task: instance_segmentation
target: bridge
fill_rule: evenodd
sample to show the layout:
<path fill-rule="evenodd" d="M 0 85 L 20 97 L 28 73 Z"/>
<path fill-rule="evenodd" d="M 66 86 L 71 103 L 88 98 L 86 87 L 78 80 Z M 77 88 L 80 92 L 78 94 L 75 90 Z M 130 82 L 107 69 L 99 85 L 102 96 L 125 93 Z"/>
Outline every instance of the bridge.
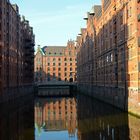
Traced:
<path fill-rule="evenodd" d="M 73 94 L 74 93 L 76 93 L 77 85 L 77 83 L 60 81 L 48 81 L 50 82 L 36 83 L 35 88 L 36 86 L 36 95 L 42 97 L 50 97 L 65 96 L 69 96 Z"/>

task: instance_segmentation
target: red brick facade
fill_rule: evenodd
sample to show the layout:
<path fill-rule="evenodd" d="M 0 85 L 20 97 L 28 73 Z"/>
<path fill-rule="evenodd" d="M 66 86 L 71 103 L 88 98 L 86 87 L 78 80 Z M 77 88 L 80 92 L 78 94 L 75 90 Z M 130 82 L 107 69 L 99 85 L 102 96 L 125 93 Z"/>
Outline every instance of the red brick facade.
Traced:
<path fill-rule="evenodd" d="M 2 93 L 6 91 L 10 91 L 12 89 L 16 89 L 21 86 L 27 85 L 28 84 L 32 84 L 34 75 L 33 77 L 34 65 L 33 67 L 34 61 L 34 37 L 32 28 L 30 26 L 28 21 L 23 18 L 21 21 L 21 18 L 19 14 L 18 7 L 17 5 L 13 5 L 7 0 L 1 0 L 0 3 L 0 10 L 1 8 L 0 15 L 0 93 Z M 30 76 L 26 76 L 28 75 L 25 73 L 30 73 Z M 31 68 L 26 68 L 29 67 Z"/>
<path fill-rule="evenodd" d="M 68 47 L 60 46 L 46 46 L 42 48 L 38 48 L 38 50 L 35 56 L 35 80 L 36 82 L 40 82 L 55 81 L 72 81 L 70 82 L 76 81 L 76 51 L 75 42 L 73 41 L 68 41 L 67 46 Z"/>
<path fill-rule="evenodd" d="M 108 102 L 117 106 L 124 109 L 127 109 L 127 107 L 137 106 L 139 108 L 140 99 L 139 86 L 139 77 L 140 67 L 139 58 L 140 36 L 140 31 L 139 33 L 140 25 L 140 11 L 138 7 L 140 6 L 140 1 L 124 0 L 117 1 L 115 0 L 102 0 L 102 6 L 98 5 L 93 7 L 91 12 L 88 13 L 87 21 L 87 25 L 86 29 L 82 30 L 80 35 L 77 39 L 78 54 L 77 60 L 78 60 L 77 64 L 77 69 L 78 69 L 77 73 L 78 81 L 79 85 L 86 85 L 92 88 L 88 88 L 90 93 L 94 91 L 93 95 Z M 90 62 L 90 55 L 92 56 Z M 89 71 L 92 70 L 92 73 Z"/>

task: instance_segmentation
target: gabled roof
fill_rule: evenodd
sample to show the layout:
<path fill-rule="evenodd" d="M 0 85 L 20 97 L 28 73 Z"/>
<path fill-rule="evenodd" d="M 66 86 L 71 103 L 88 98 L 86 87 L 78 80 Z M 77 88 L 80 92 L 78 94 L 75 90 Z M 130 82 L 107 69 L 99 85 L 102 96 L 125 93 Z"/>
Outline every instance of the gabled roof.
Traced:
<path fill-rule="evenodd" d="M 45 54 L 41 47 L 39 46 L 38 45 L 37 51 L 35 55 L 39 52 L 42 54 L 40 55 L 45 55 Z"/>

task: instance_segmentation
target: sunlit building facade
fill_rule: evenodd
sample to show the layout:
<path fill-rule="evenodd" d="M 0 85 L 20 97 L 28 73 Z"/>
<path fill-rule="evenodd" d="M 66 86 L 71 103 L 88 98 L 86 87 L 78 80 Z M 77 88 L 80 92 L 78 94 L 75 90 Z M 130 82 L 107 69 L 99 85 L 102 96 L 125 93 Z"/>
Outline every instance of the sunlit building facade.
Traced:
<path fill-rule="evenodd" d="M 42 48 L 39 47 L 37 52 L 35 56 L 35 82 L 39 82 L 56 81 L 69 81 L 71 82 L 76 81 L 76 51 L 75 42 L 73 41 L 68 41 L 67 46 L 46 46 Z"/>
<path fill-rule="evenodd" d="M 140 6 L 140 1 L 124 0 L 116 1 L 106 0 L 102 0 L 102 5 L 97 5 L 93 6 L 92 11 L 88 13 L 86 18 L 87 22 L 87 26 L 84 32 L 82 30 L 80 36 L 78 36 L 77 44 L 78 48 L 77 61 L 78 59 L 77 66 L 77 75 L 79 86 L 84 89 L 89 89 L 89 94 L 93 93 L 92 95 L 110 103 L 123 109 L 127 110 L 128 108 L 130 109 L 133 107 L 140 108 L 139 103 L 140 105 L 139 76 L 140 67 L 139 58 L 140 36 L 140 11 L 138 7 Z M 93 72 L 90 77 L 91 79 L 88 78 L 89 73 L 88 70 L 85 74 L 85 69 L 92 69 Z M 90 54 L 88 50 L 91 47 L 92 57 L 92 64 L 86 62 L 90 62 Z M 90 39 L 92 40 L 90 44 Z M 86 47 L 87 41 L 88 45 Z"/>

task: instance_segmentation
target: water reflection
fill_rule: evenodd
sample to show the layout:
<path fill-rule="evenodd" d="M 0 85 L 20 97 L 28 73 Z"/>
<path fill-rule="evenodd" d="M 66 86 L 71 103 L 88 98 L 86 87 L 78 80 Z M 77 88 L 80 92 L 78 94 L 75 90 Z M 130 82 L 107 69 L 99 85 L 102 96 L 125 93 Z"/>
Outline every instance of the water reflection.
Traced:
<path fill-rule="evenodd" d="M 129 134 L 129 136 L 131 140 L 140 140 L 140 119 L 137 118 L 133 116 L 129 115 L 128 117 L 129 127 L 129 131 L 130 129 Z"/>
<path fill-rule="evenodd" d="M 9 101 L 2 103 L 0 103 L 0 140 L 34 140 L 34 105 L 33 96 L 31 95 L 23 96 L 16 99 L 14 98 Z"/>
<path fill-rule="evenodd" d="M 78 97 L 78 104 L 77 102 L 78 112 L 78 140 L 93 140 L 91 139 L 98 140 L 128 140 L 129 138 L 128 120 L 128 116 L 127 114 L 122 112 L 119 110 L 108 105 L 92 99 L 87 97 L 79 96 Z"/>
<path fill-rule="evenodd" d="M 48 99 L 37 99 L 35 103 L 35 116 L 36 140 L 38 139 L 43 140 L 46 138 L 50 139 L 51 140 L 55 139 L 54 140 L 58 139 L 62 140 L 73 139 L 77 140 L 76 127 L 77 123 L 76 118 L 77 117 L 76 112 L 76 102 L 75 98 L 50 98 Z"/>
<path fill-rule="evenodd" d="M 69 98 L 60 98 L 36 99 L 35 106 L 35 135 L 36 133 L 35 139 L 38 140 L 47 140 L 45 139 L 52 140 L 96 140 L 140 140 L 140 119 L 136 118 L 113 107 L 104 103 L 98 101 L 94 99 L 84 96 L 78 95 L 77 97 Z"/>

